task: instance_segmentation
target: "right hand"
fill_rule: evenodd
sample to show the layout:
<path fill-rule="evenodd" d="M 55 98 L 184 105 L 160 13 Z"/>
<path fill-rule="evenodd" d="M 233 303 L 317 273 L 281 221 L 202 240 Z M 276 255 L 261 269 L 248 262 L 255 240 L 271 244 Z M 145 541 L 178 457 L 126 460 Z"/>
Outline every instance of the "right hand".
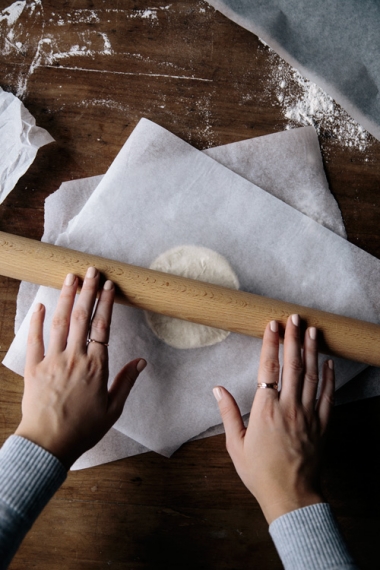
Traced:
<path fill-rule="evenodd" d="M 241 479 L 258 501 L 269 524 L 276 518 L 295 509 L 322 502 L 319 474 L 323 442 L 332 408 L 334 391 L 334 380 L 333 361 L 324 362 L 321 393 L 317 403 L 316 399 L 318 380 L 318 354 L 315 328 L 308 329 L 305 335 L 304 354 L 302 359 L 299 320 L 298 315 L 292 315 L 287 322 L 284 344 L 284 360 L 281 390 L 257 388 L 247 430 L 244 425 L 237 405 L 231 394 L 223 387 L 215 387 L 214 393 L 218 402 L 225 429 L 227 449 Z M 279 345 L 278 324 L 273 320 L 265 329 L 258 376 L 258 383 L 272 383 L 279 382 L 280 368 L 278 355 Z"/>
<path fill-rule="evenodd" d="M 109 390 L 107 386 L 108 376 L 108 343 L 115 289 L 111 281 L 106 282 L 100 292 L 97 304 L 96 299 L 99 286 L 99 272 L 94 268 L 89 268 L 79 296 L 74 308 L 74 303 L 78 286 L 78 279 L 70 273 L 65 280 L 53 318 L 48 349 L 45 356 L 43 338 L 44 306 L 38 303 L 32 316 L 29 332 L 25 373 L 25 386 L 22 404 L 22 420 L 15 433 L 39 445 L 54 455 L 68 468 L 83 453 L 95 445 L 112 426 L 121 414 L 126 400 L 139 374 L 145 367 L 146 361 L 138 358 L 128 363 L 118 374 Z M 87 344 L 88 335 L 98 341 Z"/>

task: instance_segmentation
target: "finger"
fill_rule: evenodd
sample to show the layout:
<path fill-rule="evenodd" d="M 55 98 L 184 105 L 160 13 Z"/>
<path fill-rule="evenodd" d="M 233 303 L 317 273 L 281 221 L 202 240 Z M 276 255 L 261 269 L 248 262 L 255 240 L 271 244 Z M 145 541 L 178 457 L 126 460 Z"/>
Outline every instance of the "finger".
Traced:
<path fill-rule="evenodd" d="M 70 317 L 74 302 L 78 284 L 77 278 L 72 274 L 68 274 L 63 285 L 51 325 L 48 352 L 53 353 L 62 352 L 66 347 L 67 339 L 70 326 Z"/>
<path fill-rule="evenodd" d="M 263 338 L 263 343 L 261 351 L 258 375 L 258 388 L 254 399 L 255 405 L 259 404 L 263 404 L 269 400 L 273 401 L 278 401 L 278 393 L 276 384 L 278 384 L 280 371 L 279 356 L 279 344 L 278 323 L 275 321 L 271 321 L 266 327 Z M 260 384 L 274 385 L 274 388 L 266 387 L 260 387 Z"/>
<path fill-rule="evenodd" d="M 225 430 L 226 438 L 226 447 L 231 457 L 233 457 L 235 453 L 242 445 L 246 429 L 243 422 L 240 411 L 236 402 L 232 395 L 224 388 L 218 386 L 213 389 L 213 393 L 217 401 Z"/>
<path fill-rule="evenodd" d="M 285 332 L 284 347 L 284 361 L 282 377 L 282 382 L 280 400 L 284 405 L 293 405 L 301 401 L 302 379 L 304 370 L 301 352 L 300 329 L 300 319 L 299 315 L 293 315 L 288 318 Z"/>
<path fill-rule="evenodd" d="M 122 368 L 115 378 L 109 390 L 109 413 L 114 423 L 120 416 L 123 410 L 125 402 L 133 386 L 139 375 L 144 369 L 148 363 L 143 359 L 135 359 Z"/>
<path fill-rule="evenodd" d="M 87 338 L 93 310 L 98 290 L 99 278 L 99 272 L 93 267 L 89 267 L 87 270 L 80 294 L 71 315 L 70 329 L 68 343 L 69 347 L 83 352 L 87 350 Z"/>
<path fill-rule="evenodd" d="M 317 409 L 320 421 L 322 435 L 326 431 L 334 404 L 335 381 L 334 364 L 333 360 L 329 360 L 324 363 L 321 391 L 317 406 Z"/>
<path fill-rule="evenodd" d="M 318 359 L 317 336 L 317 331 L 315 327 L 309 327 L 305 334 L 304 347 L 304 351 L 303 355 L 304 359 L 304 379 L 302 395 L 302 403 L 305 409 L 309 412 L 313 412 L 315 407 L 315 402 L 318 385 Z"/>
<path fill-rule="evenodd" d="M 103 288 L 100 293 L 99 299 L 90 325 L 89 338 L 96 342 L 89 343 L 87 350 L 88 354 L 99 353 L 107 354 L 107 347 L 105 346 L 109 341 L 110 328 L 115 292 L 114 284 L 111 281 L 107 280 L 104 284 Z"/>
<path fill-rule="evenodd" d="M 43 326 L 45 314 L 45 307 L 41 303 L 37 303 L 34 309 L 31 319 L 28 336 L 27 345 L 25 370 L 29 370 L 33 368 L 43 360 L 44 356 Z"/>

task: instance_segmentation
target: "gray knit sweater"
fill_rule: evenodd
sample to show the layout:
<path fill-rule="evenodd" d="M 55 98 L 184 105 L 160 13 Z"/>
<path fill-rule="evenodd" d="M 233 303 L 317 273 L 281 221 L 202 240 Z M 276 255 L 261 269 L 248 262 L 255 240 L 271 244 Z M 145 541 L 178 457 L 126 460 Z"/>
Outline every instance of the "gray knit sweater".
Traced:
<path fill-rule="evenodd" d="M 0 449 L 0 570 L 6 569 L 24 537 L 44 507 L 66 478 L 66 470 L 58 459 L 40 447 L 19 436 L 11 436 Z M 348 552 L 327 504 L 318 504 L 291 512 L 276 519 L 270 526 L 269 530 L 286 570 L 353 570 L 358 569 Z"/>

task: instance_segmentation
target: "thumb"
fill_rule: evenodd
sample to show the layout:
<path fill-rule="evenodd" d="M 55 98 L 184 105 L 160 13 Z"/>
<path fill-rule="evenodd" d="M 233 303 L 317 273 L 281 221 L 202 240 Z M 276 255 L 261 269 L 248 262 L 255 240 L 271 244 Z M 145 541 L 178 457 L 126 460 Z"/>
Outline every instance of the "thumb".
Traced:
<path fill-rule="evenodd" d="M 246 430 L 241 415 L 239 408 L 233 396 L 224 388 L 218 386 L 213 389 L 213 392 L 218 404 L 226 434 L 226 444 L 227 450 L 231 456 L 234 454 L 234 450 L 238 449 L 242 444 Z"/>
<path fill-rule="evenodd" d="M 109 412 L 111 416 L 115 417 L 114 421 L 119 418 L 123 410 L 125 402 L 133 386 L 139 375 L 144 369 L 148 363 L 143 359 L 135 359 L 123 367 L 116 376 L 109 390 Z"/>

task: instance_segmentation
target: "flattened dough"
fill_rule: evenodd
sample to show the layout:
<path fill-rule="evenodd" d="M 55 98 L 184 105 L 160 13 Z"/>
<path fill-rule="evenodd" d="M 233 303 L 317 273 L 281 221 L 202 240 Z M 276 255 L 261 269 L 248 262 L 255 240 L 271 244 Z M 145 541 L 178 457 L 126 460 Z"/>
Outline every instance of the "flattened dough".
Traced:
<path fill-rule="evenodd" d="M 175 247 L 166 251 L 156 258 L 150 266 L 150 269 L 157 270 L 235 289 L 239 288 L 238 278 L 225 258 L 211 249 L 189 245 Z M 156 336 L 170 346 L 180 349 L 186 349 L 210 346 L 226 339 L 230 333 L 226 331 L 146 311 L 146 317 L 149 327 Z"/>

